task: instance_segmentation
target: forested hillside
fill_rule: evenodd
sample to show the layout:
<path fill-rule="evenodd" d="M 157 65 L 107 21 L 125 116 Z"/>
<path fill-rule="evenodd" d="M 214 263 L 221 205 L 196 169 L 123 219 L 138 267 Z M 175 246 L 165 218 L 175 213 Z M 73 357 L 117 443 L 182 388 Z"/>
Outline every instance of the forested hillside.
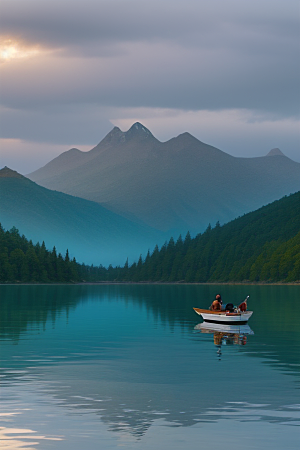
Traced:
<path fill-rule="evenodd" d="M 45 243 L 33 245 L 32 241 L 28 241 L 25 236 L 21 236 L 16 228 L 13 228 L 9 231 L 5 231 L 0 223 L 0 283 L 15 282 L 77 282 L 87 278 L 90 267 L 78 264 L 75 259 L 70 261 L 68 249 L 64 257 L 59 253 L 57 254 L 55 247 L 50 251 L 46 249 Z"/>
<path fill-rule="evenodd" d="M 300 191 L 241 217 L 223 226 L 217 225 L 212 229 L 210 225 L 205 232 L 192 239 L 189 232 L 183 240 L 180 236 L 176 243 L 172 238 L 160 248 L 156 246 L 153 252 L 149 252 L 144 260 L 140 257 L 137 263 L 130 266 L 126 263 L 123 267 L 95 267 L 77 263 L 75 259 L 70 260 L 68 250 L 64 257 L 56 252 L 55 246 L 52 251 L 46 249 L 45 243 L 35 245 L 19 234 L 16 228 L 6 231 L 0 226 L 0 282 L 74 282 L 83 281 L 178 282 L 182 281 L 187 282 L 289 282 L 300 281 Z"/>
<path fill-rule="evenodd" d="M 172 282 L 176 281 L 195 282 L 263 281 L 270 282 L 284 281 L 288 282 L 300 281 L 300 192 L 298 192 L 241 217 L 223 226 L 217 225 L 212 229 L 210 225 L 205 232 L 192 239 L 188 233 L 184 240 L 180 237 L 175 244 L 173 237 L 160 250 L 157 246 L 151 255 L 149 252 L 144 262 L 140 256 L 138 263 L 115 271 L 115 278 L 122 280 L 141 281 L 165 281 Z"/>

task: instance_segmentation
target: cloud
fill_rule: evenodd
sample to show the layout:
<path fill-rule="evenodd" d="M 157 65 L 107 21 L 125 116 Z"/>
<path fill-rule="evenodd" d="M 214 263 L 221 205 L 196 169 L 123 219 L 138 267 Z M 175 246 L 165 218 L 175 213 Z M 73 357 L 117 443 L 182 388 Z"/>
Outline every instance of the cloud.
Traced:
<path fill-rule="evenodd" d="M 142 0 L 77 1 L 69 0 L 48 2 L 44 0 L 2 0 L 1 29 L 4 36 L 13 35 L 29 46 L 39 45 L 41 51 L 37 57 L 8 64 L 3 68 L 2 81 L 3 86 L 2 103 L 5 107 L 24 108 L 46 107 L 50 104 L 73 103 L 79 102 L 121 107 L 130 106 L 215 110 L 233 108 L 251 109 L 284 116 L 293 116 L 299 113 L 299 99 L 297 95 L 299 88 L 300 63 L 298 57 L 299 37 L 297 13 L 298 3 L 290 0 L 288 7 L 279 1 L 243 2 L 236 0 L 220 1 L 154 1 L 150 3 Z"/>
<path fill-rule="evenodd" d="M 70 149 L 73 146 L 87 145 L 94 146 L 110 131 L 113 126 L 107 117 L 108 111 L 97 106 L 98 105 L 75 105 L 63 105 L 59 108 L 55 107 L 48 107 L 46 111 L 21 109 L 17 110 L 5 108 L 0 108 L 1 121 L 0 132 L 2 139 L 13 139 L 16 134 L 18 139 L 24 141 L 33 142 L 58 145 L 68 145 Z M 16 132 L 16 123 L 17 125 L 17 134 Z M 47 145 L 48 150 L 50 145 Z"/>
<path fill-rule="evenodd" d="M 0 139 L 0 145 L 1 149 L 0 156 L 0 168 L 6 166 L 24 175 L 25 175 L 43 166 L 52 159 L 56 157 L 63 152 L 71 148 L 67 145 L 60 145 L 35 142 L 20 140 L 22 139 Z M 90 146 L 80 146 L 80 150 L 85 151 L 90 150 Z"/>
<path fill-rule="evenodd" d="M 188 128 L 187 116 L 192 123 L 202 117 L 214 117 L 216 131 L 219 127 L 220 143 L 227 130 L 221 125 L 229 121 L 231 133 L 238 133 L 242 128 L 250 140 L 249 130 L 255 130 L 259 135 L 250 137 L 254 143 L 271 133 L 299 150 L 299 142 L 294 125 L 299 113 L 299 77 L 300 73 L 298 1 L 262 0 L 243 1 L 237 0 L 159 0 L 87 0 L 83 2 L 76 0 L 0 0 L 1 10 L 0 25 L 3 41 L 10 39 L 22 49 L 23 58 L 7 59 L 1 66 L 1 137 L 7 139 L 26 139 L 32 142 L 52 142 L 56 145 L 97 143 L 109 129 L 112 119 L 121 112 L 125 115 L 118 119 L 127 123 L 132 111 L 156 112 L 167 129 L 172 129 L 174 136 L 184 125 Z M 179 118 L 175 129 L 171 111 Z M 35 54 L 29 49 L 39 49 Z M 290 136 L 285 130 L 292 129 Z M 275 123 L 281 124 L 276 130 Z"/>
<path fill-rule="evenodd" d="M 182 43 L 187 42 L 211 46 L 222 44 L 239 47 L 250 39 L 252 48 L 253 38 L 259 40 L 263 37 L 270 36 L 293 40 L 297 31 L 297 21 L 298 1 L 290 0 L 288 6 L 277 0 L 268 0 L 245 2 L 238 0 L 215 0 L 211 1 L 181 0 L 153 0 L 151 3 L 145 0 L 89 0 L 84 2 L 73 0 L 53 1 L 41 0 L 1 0 L 1 33 L 21 34 L 25 39 L 53 46 L 75 46 L 94 41 L 107 43 L 118 42 L 175 40 Z M 240 39 L 234 39 L 238 32 Z"/>
<path fill-rule="evenodd" d="M 284 116 L 293 116 L 297 114 L 299 107 L 297 92 L 299 71 L 297 60 L 289 61 L 288 56 L 284 54 L 280 61 L 273 55 L 259 55 L 254 58 L 244 55 L 237 56 L 230 51 L 189 49 L 166 43 L 132 43 L 126 47 L 127 53 L 113 57 L 89 58 L 82 59 L 78 57 L 62 58 L 56 54 L 42 55 L 29 61 L 20 60 L 11 62 L 2 68 L 2 104 L 11 108 L 46 108 L 53 104 L 96 103 L 103 106 L 160 107 L 210 110 L 244 108 L 263 111 Z"/>

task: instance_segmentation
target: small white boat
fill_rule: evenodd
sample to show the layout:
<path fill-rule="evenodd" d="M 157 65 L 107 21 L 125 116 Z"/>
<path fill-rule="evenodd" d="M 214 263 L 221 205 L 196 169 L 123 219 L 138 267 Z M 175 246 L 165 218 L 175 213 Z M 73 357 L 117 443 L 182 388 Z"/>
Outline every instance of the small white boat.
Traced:
<path fill-rule="evenodd" d="M 215 323 L 219 324 L 236 325 L 241 325 L 246 324 L 252 315 L 254 311 L 246 311 L 244 312 L 240 311 L 236 312 L 220 311 L 213 311 L 205 309 L 193 308 L 196 313 L 201 316 L 205 322 Z"/>

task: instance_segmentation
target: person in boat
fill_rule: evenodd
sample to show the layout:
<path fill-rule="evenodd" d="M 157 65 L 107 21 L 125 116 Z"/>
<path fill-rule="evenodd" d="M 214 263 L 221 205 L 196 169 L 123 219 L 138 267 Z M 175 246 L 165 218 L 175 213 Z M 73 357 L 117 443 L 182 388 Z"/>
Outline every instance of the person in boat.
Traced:
<path fill-rule="evenodd" d="M 222 299 L 220 294 L 217 294 L 214 301 L 212 303 L 209 309 L 213 311 L 221 311 L 222 309 Z"/>
<path fill-rule="evenodd" d="M 247 309 L 247 298 L 238 306 L 240 307 L 238 307 L 241 312 L 245 312 Z"/>

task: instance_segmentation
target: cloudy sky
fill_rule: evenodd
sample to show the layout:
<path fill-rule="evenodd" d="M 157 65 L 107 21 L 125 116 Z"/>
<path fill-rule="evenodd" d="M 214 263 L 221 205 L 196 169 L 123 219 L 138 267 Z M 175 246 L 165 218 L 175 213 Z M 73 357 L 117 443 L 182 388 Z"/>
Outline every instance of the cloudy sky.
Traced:
<path fill-rule="evenodd" d="M 117 124 L 124 132 L 136 121 L 142 122 L 162 142 L 187 130 L 199 139 L 235 156 L 261 156 L 277 146 L 289 157 L 300 162 L 299 101 L 300 60 L 299 55 L 299 0 L 151 0 L 0 0 L 0 22 L 1 38 L 0 51 L 1 127 L 0 144 L 1 148 L 0 167 L 6 165 L 25 174 L 38 168 L 62 152 L 74 146 L 87 151 L 95 145 Z"/>

